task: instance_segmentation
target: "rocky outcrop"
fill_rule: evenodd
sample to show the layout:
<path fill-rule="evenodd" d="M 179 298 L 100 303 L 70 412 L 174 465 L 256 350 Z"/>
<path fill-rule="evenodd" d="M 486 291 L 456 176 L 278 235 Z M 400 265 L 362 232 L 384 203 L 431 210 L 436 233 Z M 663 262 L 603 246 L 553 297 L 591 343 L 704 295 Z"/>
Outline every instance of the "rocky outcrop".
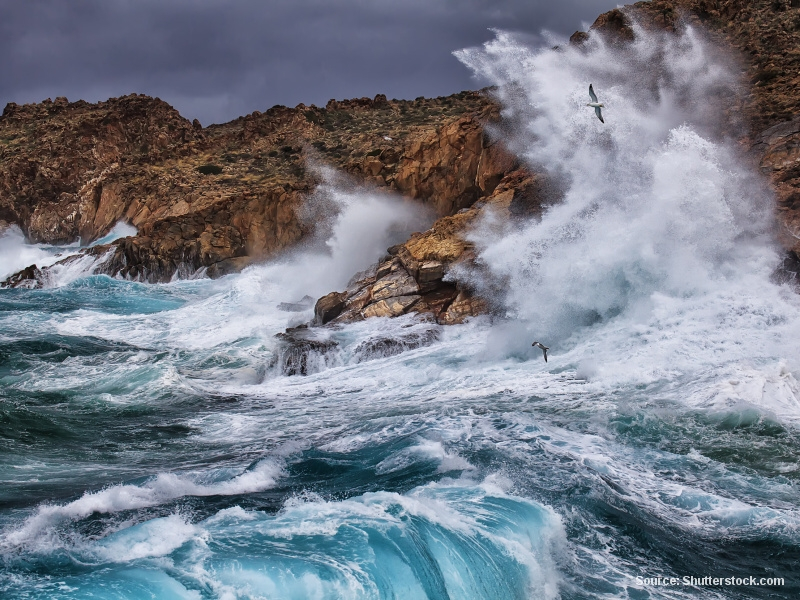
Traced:
<path fill-rule="evenodd" d="M 449 214 L 490 193 L 514 160 L 485 135 L 485 124 L 499 117 L 498 107 L 481 93 L 465 92 L 448 97 L 389 102 L 384 96 L 331 102 L 324 108 L 301 105 L 294 108 L 279 106 L 206 129 L 185 119 L 164 102 L 137 94 L 94 104 L 59 99 L 32 105 L 7 105 L 0 120 L 0 220 L 18 224 L 31 241 L 54 243 L 91 242 L 103 236 L 121 219 L 137 227 L 139 235 L 114 243 L 109 260 L 97 272 L 156 283 L 203 269 L 211 276 L 222 275 L 269 256 L 299 241 L 312 227 L 300 218 L 298 209 L 320 181 L 313 165 L 328 164 L 362 182 L 417 198 L 440 215 Z"/>
<path fill-rule="evenodd" d="M 536 189 L 537 177 L 521 168 L 507 174 L 495 187 L 491 195 L 470 207 L 436 221 L 429 231 L 415 234 L 406 242 L 388 249 L 386 257 L 368 270 L 354 276 L 344 291 L 331 293 L 318 300 L 315 310 L 317 324 L 352 322 L 373 317 L 395 317 L 403 314 L 414 313 L 442 324 L 454 324 L 464 322 L 467 318 L 486 313 L 491 306 L 467 284 L 451 276 L 460 265 L 473 263 L 475 257 L 471 242 L 467 238 L 470 226 L 486 212 L 490 211 L 501 220 L 511 220 L 516 211 L 531 214 L 540 209 L 539 196 L 531 195 Z"/>
<path fill-rule="evenodd" d="M 9 288 L 17 288 L 34 289 L 42 287 L 46 275 L 36 265 L 32 265 L 11 276 L 3 284 Z"/>

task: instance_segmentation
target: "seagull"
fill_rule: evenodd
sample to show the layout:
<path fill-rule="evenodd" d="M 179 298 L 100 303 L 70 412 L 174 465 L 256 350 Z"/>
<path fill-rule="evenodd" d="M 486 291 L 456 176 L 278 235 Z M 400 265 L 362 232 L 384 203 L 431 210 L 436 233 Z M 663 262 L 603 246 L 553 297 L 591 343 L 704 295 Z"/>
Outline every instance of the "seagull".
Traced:
<path fill-rule="evenodd" d="M 592 83 L 589 87 L 589 94 L 593 102 L 587 103 L 587 107 L 588 106 L 594 107 L 596 115 L 600 121 L 604 123 L 604 120 L 601 113 L 601 108 L 604 107 L 604 104 L 598 102 L 598 99 L 593 89 Z"/>
<path fill-rule="evenodd" d="M 545 362 L 547 362 L 547 351 L 549 348 L 537 341 L 534 341 L 532 345 L 533 347 L 537 347 L 541 349 L 542 349 L 544 357 Z"/>

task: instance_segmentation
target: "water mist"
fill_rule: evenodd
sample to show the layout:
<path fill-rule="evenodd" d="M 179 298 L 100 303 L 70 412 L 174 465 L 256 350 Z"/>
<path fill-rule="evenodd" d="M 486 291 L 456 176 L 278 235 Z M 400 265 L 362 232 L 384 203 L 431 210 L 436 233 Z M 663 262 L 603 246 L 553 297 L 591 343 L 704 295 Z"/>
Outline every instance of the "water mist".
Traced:
<path fill-rule="evenodd" d="M 797 329 L 797 299 L 769 281 L 779 255 L 771 236 L 773 199 L 764 182 L 725 134 L 738 126 L 729 111 L 740 103 L 736 72 L 690 27 L 680 37 L 637 30 L 636 42 L 620 48 L 594 35 L 585 46 L 532 51 L 502 31 L 482 48 L 459 51 L 456 56 L 479 75 L 495 82 L 506 122 L 513 124 L 507 142 L 533 170 L 559 181 L 564 193 L 537 218 L 511 225 L 499 237 L 494 226 L 478 226 L 472 234 L 489 277 L 504 282 L 503 306 L 513 326 L 499 327 L 490 339 L 490 352 L 520 354 L 531 343 L 516 333 L 521 329 L 555 347 L 552 353 L 568 353 L 566 360 L 586 372 L 610 371 L 658 377 L 664 363 L 686 366 L 708 347 L 710 337 L 718 341 L 707 357 L 709 361 L 750 359 L 754 347 L 772 356 L 768 348 L 780 337 L 781 355 L 789 355 L 796 345 L 789 332 Z M 605 105 L 603 125 L 586 105 L 590 82 Z M 763 322 L 781 323 L 782 328 L 765 335 Z M 750 355 L 736 345 L 741 338 L 748 340 Z M 719 310 L 719 317 L 709 318 L 710 310 Z M 607 365 L 627 361 L 629 367 Z M 659 338 L 653 331 L 669 332 Z"/>

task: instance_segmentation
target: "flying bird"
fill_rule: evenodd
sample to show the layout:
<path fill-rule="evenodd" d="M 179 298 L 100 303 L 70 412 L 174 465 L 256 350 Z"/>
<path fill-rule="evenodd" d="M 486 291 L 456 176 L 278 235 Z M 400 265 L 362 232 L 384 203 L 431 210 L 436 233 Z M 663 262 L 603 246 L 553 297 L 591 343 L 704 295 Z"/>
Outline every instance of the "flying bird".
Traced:
<path fill-rule="evenodd" d="M 593 89 L 592 83 L 589 88 L 589 94 L 591 98 L 592 102 L 588 103 L 587 102 L 587 106 L 594 107 L 595 113 L 600 121 L 604 123 L 604 120 L 601 113 L 601 108 L 604 107 L 604 104 L 598 102 L 598 99 Z"/>
<path fill-rule="evenodd" d="M 537 341 L 536 341 L 532 343 L 532 347 L 537 347 L 541 349 L 542 349 L 544 357 L 545 362 L 547 362 L 547 351 L 549 348 Z"/>

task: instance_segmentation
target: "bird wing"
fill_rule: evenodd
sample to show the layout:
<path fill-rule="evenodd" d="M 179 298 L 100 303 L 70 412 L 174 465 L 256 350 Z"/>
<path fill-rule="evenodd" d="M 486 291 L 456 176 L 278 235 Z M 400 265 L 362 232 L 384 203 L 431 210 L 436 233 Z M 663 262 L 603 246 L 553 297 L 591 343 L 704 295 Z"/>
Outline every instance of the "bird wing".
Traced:
<path fill-rule="evenodd" d="M 543 351 L 545 362 L 547 362 L 548 361 L 547 356 L 547 349 L 543 349 Z"/>
<path fill-rule="evenodd" d="M 601 113 L 601 108 L 599 107 L 595 107 L 595 112 L 599 120 L 604 123 L 604 120 Z"/>
<path fill-rule="evenodd" d="M 589 89 L 589 93 L 591 98 L 593 102 L 598 102 L 598 100 L 593 88 L 592 84 L 590 84 Z"/>

